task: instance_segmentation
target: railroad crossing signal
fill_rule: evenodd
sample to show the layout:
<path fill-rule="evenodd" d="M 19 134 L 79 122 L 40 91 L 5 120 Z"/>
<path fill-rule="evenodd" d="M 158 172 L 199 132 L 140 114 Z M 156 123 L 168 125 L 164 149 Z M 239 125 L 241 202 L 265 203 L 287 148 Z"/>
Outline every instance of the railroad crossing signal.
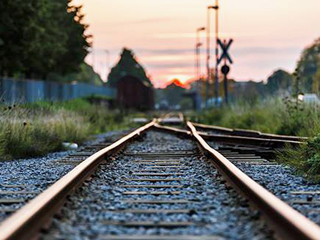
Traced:
<path fill-rule="evenodd" d="M 229 66 L 225 64 L 225 65 L 222 66 L 221 71 L 224 75 L 227 75 L 230 71 L 230 67 Z"/>
<path fill-rule="evenodd" d="M 229 49 L 233 41 L 233 39 L 230 39 L 228 43 L 227 42 L 225 39 L 222 43 L 219 38 L 218 40 L 218 44 L 222 49 L 222 53 L 219 59 L 218 60 L 218 65 L 219 65 L 221 61 L 225 59 L 226 60 L 230 62 L 231 65 L 233 62 L 228 52 Z"/>

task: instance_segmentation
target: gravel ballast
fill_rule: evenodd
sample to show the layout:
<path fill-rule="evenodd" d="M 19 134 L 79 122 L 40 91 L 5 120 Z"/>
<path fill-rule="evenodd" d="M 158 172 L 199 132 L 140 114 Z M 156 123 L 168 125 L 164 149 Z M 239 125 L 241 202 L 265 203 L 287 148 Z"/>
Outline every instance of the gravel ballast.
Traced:
<path fill-rule="evenodd" d="M 101 165 L 90 182 L 87 182 L 70 197 L 61 211 L 58 218 L 54 218 L 53 223 L 49 231 L 41 236 L 42 239 L 101 239 L 105 236 L 114 235 L 171 235 L 175 236 L 182 235 L 215 236 L 219 239 L 272 239 L 272 233 L 260 218 L 260 214 L 249 206 L 247 201 L 232 189 L 228 188 L 220 181 L 216 169 L 206 162 L 206 158 L 197 154 L 197 148 L 192 140 L 185 140 L 169 134 L 150 131 L 142 141 L 137 141 L 131 144 L 125 149 L 124 154 L 120 154 L 109 159 L 108 163 Z M 163 178 L 181 178 L 171 182 L 159 181 L 155 182 L 149 181 L 135 181 L 140 178 L 159 178 L 159 176 L 132 176 L 136 172 L 151 171 L 154 167 L 135 162 L 148 159 L 140 155 L 147 153 L 177 153 L 185 151 L 195 153 L 180 157 L 168 158 L 173 161 L 181 161 L 180 168 L 166 169 L 160 169 L 152 172 L 163 173 L 170 171 L 181 174 L 176 176 L 162 177 Z M 141 222 L 149 221 L 156 225 L 165 222 L 191 223 L 190 226 L 166 228 L 165 227 L 123 226 L 131 222 Z M 147 210 L 179 210 L 183 209 L 190 210 L 186 213 L 165 214 L 161 213 L 145 214 L 129 213 L 134 209 Z M 143 191 L 147 192 L 154 191 L 179 191 L 179 194 L 155 195 L 125 195 L 126 191 Z M 137 199 L 147 201 L 168 201 L 177 200 L 186 202 L 171 204 L 166 203 L 162 204 L 138 203 L 131 202 Z M 128 188 L 122 185 L 148 185 L 157 184 L 159 188 L 149 188 L 132 186 Z M 181 188 L 165 188 L 165 185 L 181 185 Z M 132 155 L 138 153 L 139 157 Z"/>
<path fill-rule="evenodd" d="M 258 165 L 247 163 L 232 162 L 232 163 L 245 173 L 251 178 L 265 188 L 282 200 L 302 214 L 319 225 L 320 225 L 320 188 L 320 184 L 313 183 L 302 177 L 298 176 L 292 168 L 280 164 L 276 164 L 273 159 L 269 159 L 273 165 Z M 221 146 L 213 142 L 208 142 L 211 147 L 219 150 Z M 236 146 L 233 151 L 237 152 Z"/>
<path fill-rule="evenodd" d="M 21 159 L 9 161 L 0 161 L 0 218 L 0 222 L 9 216 L 15 211 L 22 207 L 25 203 L 32 199 L 59 179 L 75 167 L 75 165 L 71 165 L 60 163 L 58 162 L 69 155 L 81 150 L 81 149 L 93 144 L 103 143 L 106 139 L 110 139 L 113 141 L 119 137 L 119 135 L 123 135 L 124 131 L 114 131 L 108 133 L 95 136 L 94 139 L 87 142 L 77 150 L 67 151 L 49 154 L 44 157 L 25 159 Z M 18 200 L 17 203 L 13 203 L 1 202 L 8 200 Z"/>
<path fill-rule="evenodd" d="M 305 180 L 305 179 L 294 174 L 294 171 L 290 168 L 285 166 L 279 165 L 264 167 L 266 166 L 256 166 L 248 164 L 240 163 L 236 163 L 235 165 L 253 179 L 265 188 L 287 203 L 292 207 L 313 221 L 320 225 L 320 209 L 319 205 L 320 189 L 320 185 L 309 182 Z"/>

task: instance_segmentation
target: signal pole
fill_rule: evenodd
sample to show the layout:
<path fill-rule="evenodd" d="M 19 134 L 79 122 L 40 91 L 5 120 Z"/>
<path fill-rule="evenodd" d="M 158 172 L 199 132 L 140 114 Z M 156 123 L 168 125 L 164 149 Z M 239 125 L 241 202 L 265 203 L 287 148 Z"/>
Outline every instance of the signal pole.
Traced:
<path fill-rule="evenodd" d="M 200 32 L 205 30 L 205 27 L 202 27 L 197 29 L 197 35 L 196 39 L 195 54 L 196 54 L 195 59 L 196 59 L 195 61 L 195 65 L 196 71 L 195 69 L 196 79 L 199 80 L 200 78 L 200 66 L 201 68 L 200 63 L 200 48 L 202 45 L 202 43 L 200 41 L 200 35 L 199 37 Z"/>
<path fill-rule="evenodd" d="M 218 78 L 219 72 L 219 68 L 218 70 L 219 64 L 219 49 L 218 45 L 219 35 L 219 15 L 219 9 L 218 0 L 216 0 L 216 4 L 214 9 L 216 10 L 216 25 L 215 29 L 216 41 L 216 47 L 215 52 L 216 58 L 215 75 L 215 91 L 216 107 L 218 106 L 219 90 L 219 76 Z"/>
<path fill-rule="evenodd" d="M 196 32 L 196 38 L 195 55 L 195 69 L 196 81 L 199 81 L 201 77 L 200 74 L 201 76 L 200 56 L 200 48 L 202 45 L 202 43 L 200 43 L 200 32 L 205 30 L 205 27 L 200 27 L 202 28 L 198 28 Z M 200 105 L 201 101 L 200 94 L 199 82 L 196 82 L 196 93 L 197 91 L 196 97 L 197 95 L 196 104 L 197 105 L 196 107 L 198 110 L 201 106 Z"/>
<path fill-rule="evenodd" d="M 206 99 L 205 97 L 206 103 L 206 109 L 208 109 L 209 87 L 210 77 L 211 77 L 210 66 L 210 21 L 211 23 L 210 14 L 210 10 L 213 9 L 218 10 L 218 5 L 214 5 L 216 6 L 208 6 L 207 9 L 207 56 L 206 61 L 207 73 L 206 90 Z M 216 47 L 216 54 L 218 54 L 218 51 Z M 216 0 L 216 3 L 218 3 L 218 0 Z M 217 34 L 217 30 L 216 28 L 216 32 Z M 215 40 L 218 41 L 217 39 Z M 217 36 L 215 37 L 217 38 Z"/>

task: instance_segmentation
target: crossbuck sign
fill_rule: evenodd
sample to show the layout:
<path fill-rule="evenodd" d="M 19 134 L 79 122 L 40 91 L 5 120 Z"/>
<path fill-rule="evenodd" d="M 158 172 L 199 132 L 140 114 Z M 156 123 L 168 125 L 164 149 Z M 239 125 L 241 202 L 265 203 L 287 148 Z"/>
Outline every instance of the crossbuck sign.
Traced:
<path fill-rule="evenodd" d="M 226 40 L 225 39 L 222 43 L 219 38 L 218 40 L 218 44 L 221 48 L 222 49 L 222 53 L 219 59 L 218 60 L 218 66 L 222 60 L 226 59 L 231 65 L 233 62 L 228 52 L 229 49 L 233 41 L 233 39 L 230 39 L 228 42 L 228 44 Z"/>

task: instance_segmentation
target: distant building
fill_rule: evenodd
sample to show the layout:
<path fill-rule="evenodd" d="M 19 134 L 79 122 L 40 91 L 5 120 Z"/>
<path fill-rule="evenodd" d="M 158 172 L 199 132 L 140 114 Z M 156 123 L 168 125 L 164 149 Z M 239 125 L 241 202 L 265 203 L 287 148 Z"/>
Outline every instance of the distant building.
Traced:
<path fill-rule="evenodd" d="M 121 54 L 119 62 L 112 68 L 110 73 L 108 79 L 107 85 L 117 90 L 116 102 L 117 106 L 123 108 L 127 109 L 146 110 L 150 110 L 154 108 L 154 90 L 153 85 L 150 80 L 147 76 L 145 71 L 143 67 L 138 63 L 132 51 L 128 49 L 124 48 Z"/>

